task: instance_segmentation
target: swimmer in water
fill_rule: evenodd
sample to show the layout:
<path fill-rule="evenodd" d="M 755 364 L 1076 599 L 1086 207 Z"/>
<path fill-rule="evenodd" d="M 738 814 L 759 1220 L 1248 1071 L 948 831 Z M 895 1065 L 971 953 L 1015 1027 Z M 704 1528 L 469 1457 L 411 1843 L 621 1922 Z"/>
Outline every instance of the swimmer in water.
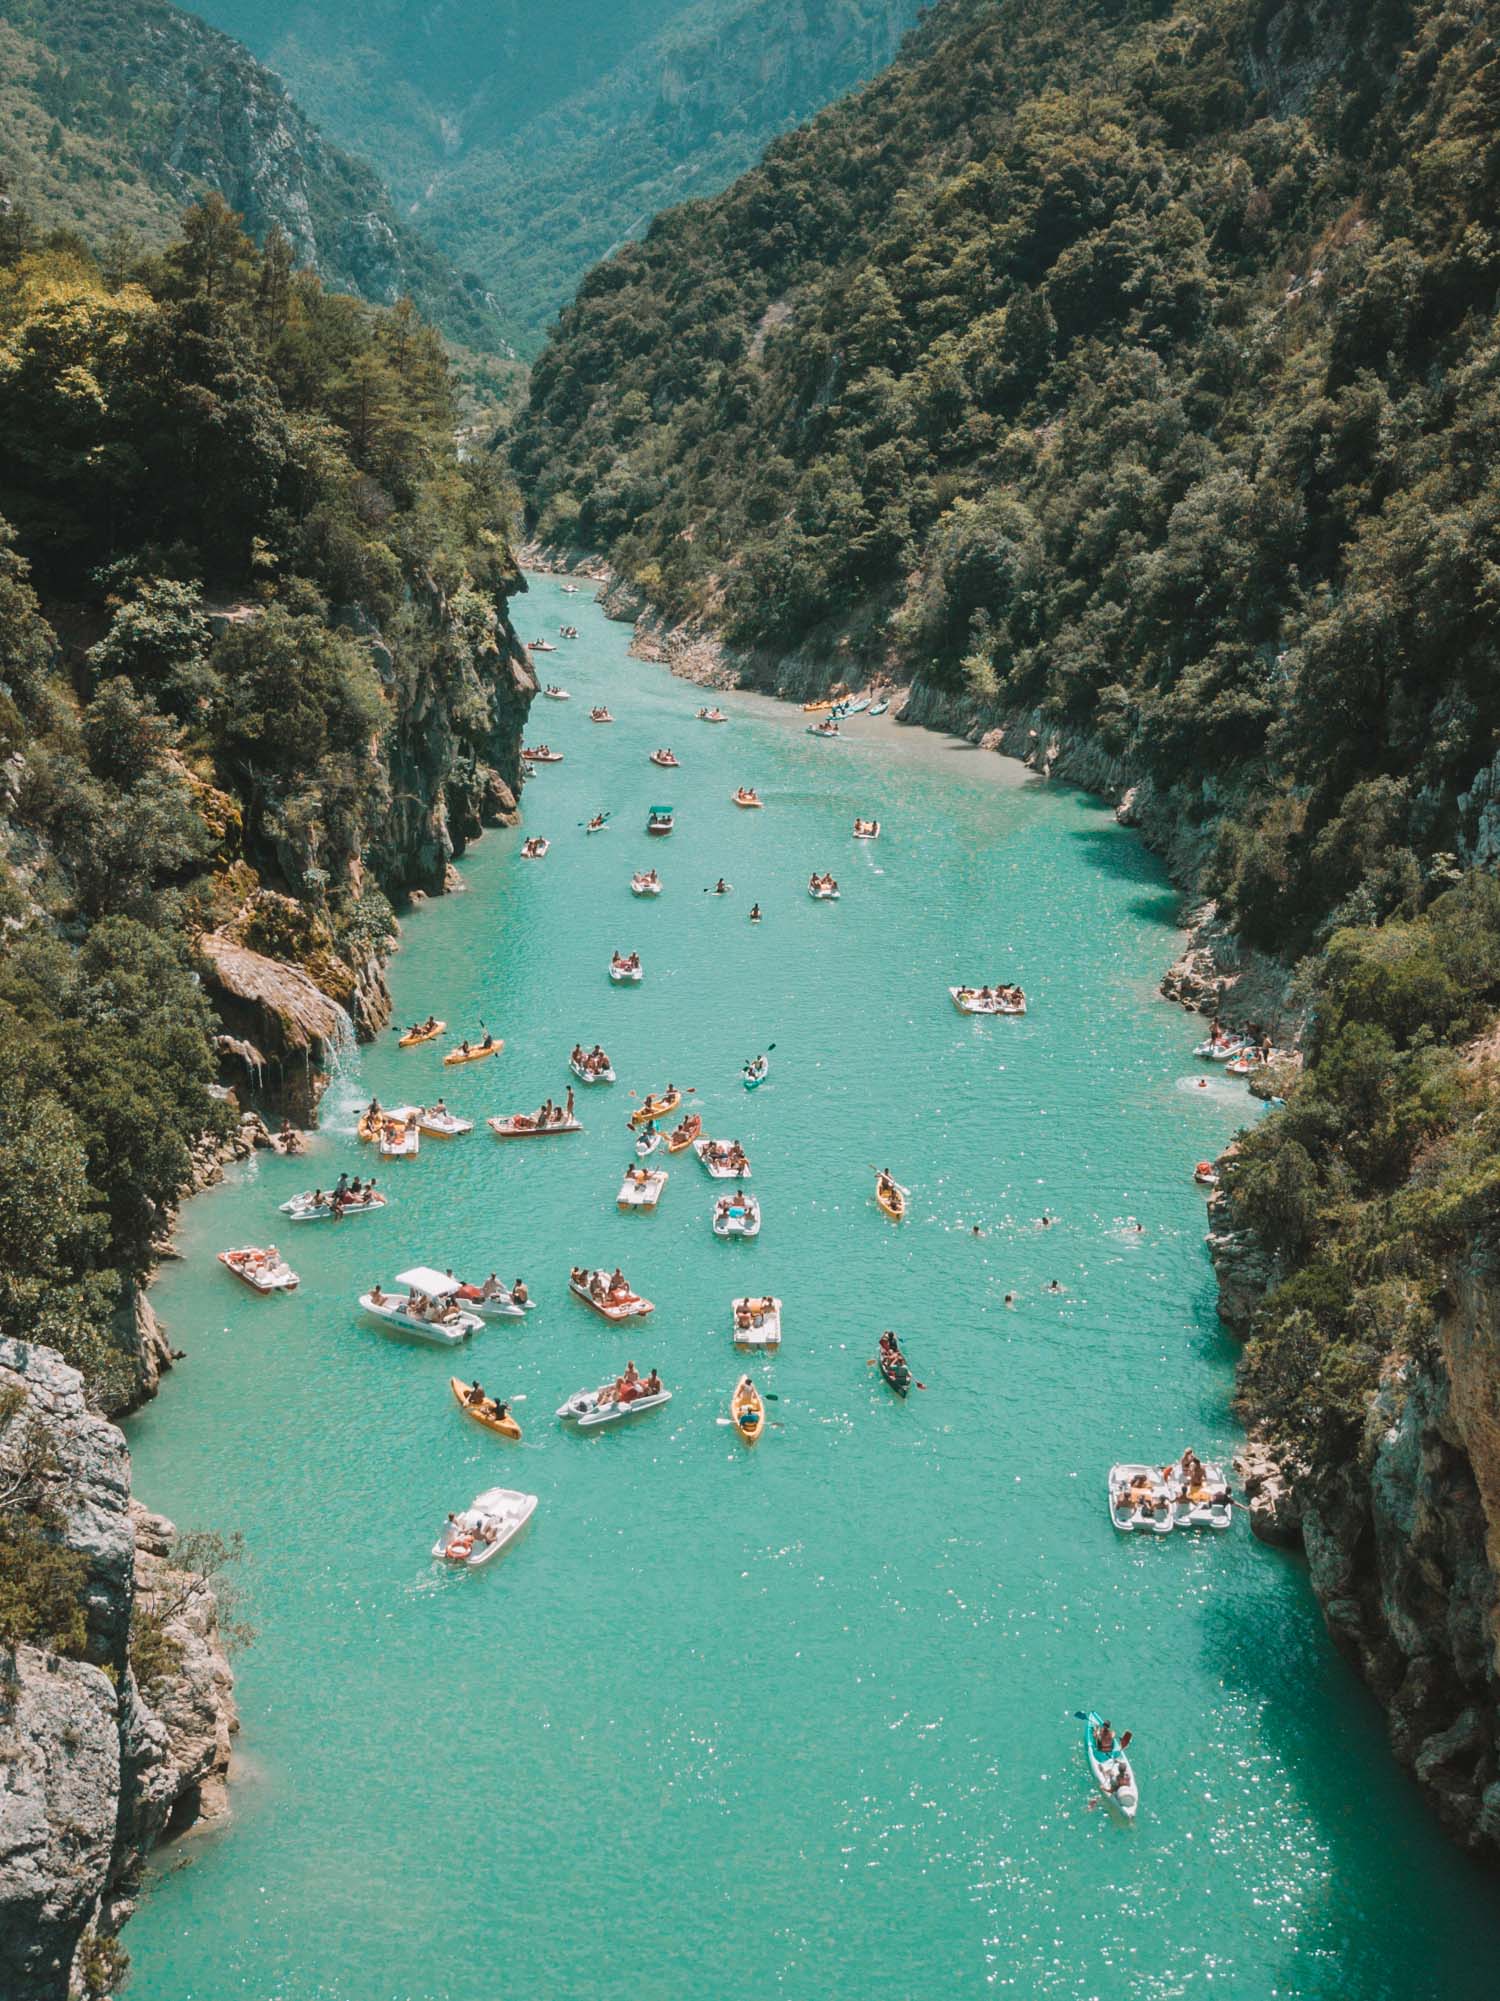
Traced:
<path fill-rule="evenodd" d="M 1004 1298 L 1004 1307 L 1014 1310 L 1016 1302 L 1015 1294 L 1009 1291 Z"/>

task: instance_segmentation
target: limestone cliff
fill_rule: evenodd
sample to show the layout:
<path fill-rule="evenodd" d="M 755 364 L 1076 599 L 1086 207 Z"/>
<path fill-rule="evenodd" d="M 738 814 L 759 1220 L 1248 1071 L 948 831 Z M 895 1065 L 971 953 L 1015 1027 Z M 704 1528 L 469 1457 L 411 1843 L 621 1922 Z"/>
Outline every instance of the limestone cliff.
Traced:
<path fill-rule="evenodd" d="M 165 1557 L 175 1538 L 171 1524 L 131 1505 L 128 1455 L 119 1430 L 86 1408 L 81 1377 L 48 1349 L 0 1339 L 0 1389 L 9 1413 L 0 1423 L 0 1492 L 11 1496 L 24 1453 L 38 1466 L 47 1540 L 76 1558 L 83 1619 L 80 1636 L 61 1653 L 44 1644 L 0 1645 L 0 1991 L 7 2001 L 66 2001 L 81 1962 L 108 1969 L 118 1958 L 111 1941 L 128 1914 L 147 1852 L 163 1833 L 221 1808 L 234 1715 L 231 1673 L 219 1642 L 216 1600 L 206 1581 L 175 1571 Z M 138 1687 L 132 1663 L 132 1631 L 154 1609 L 159 1637 L 149 1700 Z M 0 1512 L 0 1536 L 10 1537 L 20 1525 L 23 1497 Z"/>

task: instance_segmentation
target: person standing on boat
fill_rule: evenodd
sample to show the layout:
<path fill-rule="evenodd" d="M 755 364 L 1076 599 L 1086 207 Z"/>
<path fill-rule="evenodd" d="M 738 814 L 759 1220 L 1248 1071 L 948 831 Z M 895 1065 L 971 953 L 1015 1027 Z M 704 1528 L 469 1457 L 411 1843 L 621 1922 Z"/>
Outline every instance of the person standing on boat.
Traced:
<path fill-rule="evenodd" d="M 567 1121 L 571 1122 L 574 1117 L 574 1110 L 575 1096 L 573 1088 L 569 1086 L 567 1091 L 565 1108 Z"/>

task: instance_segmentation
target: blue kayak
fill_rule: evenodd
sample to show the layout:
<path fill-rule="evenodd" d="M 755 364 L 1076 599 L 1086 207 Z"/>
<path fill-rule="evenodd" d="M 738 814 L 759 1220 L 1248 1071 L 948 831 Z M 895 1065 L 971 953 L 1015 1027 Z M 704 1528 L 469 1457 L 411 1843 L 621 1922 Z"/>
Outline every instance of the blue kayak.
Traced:
<path fill-rule="evenodd" d="M 1134 1820 L 1139 1802 L 1139 1796 L 1132 1765 L 1124 1749 L 1120 1748 L 1106 1756 L 1101 1756 L 1096 1745 L 1096 1734 L 1103 1721 L 1096 1712 L 1090 1712 L 1084 1722 L 1084 1748 L 1095 1783 L 1108 1801 L 1117 1807 L 1126 1819 Z"/>
<path fill-rule="evenodd" d="M 755 1062 L 745 1066 L 741 1076 L 746 1091 L 755 1090 L 765 1079 L 768 1073 L 769 1065 L 767 1058 L 762 1057 Z"/>

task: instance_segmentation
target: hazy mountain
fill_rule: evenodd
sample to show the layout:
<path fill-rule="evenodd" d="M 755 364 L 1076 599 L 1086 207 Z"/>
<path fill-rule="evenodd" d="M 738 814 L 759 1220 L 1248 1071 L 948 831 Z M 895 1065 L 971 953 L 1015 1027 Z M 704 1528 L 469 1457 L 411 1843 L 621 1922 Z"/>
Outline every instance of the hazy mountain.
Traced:
<path fill-rule="evenodd" d="M 373 161 L 388 179 L 402 214 L 492 287 L 505 314 L 533 342 L 590 266 L 667 205 L 723 187 L 757 158 L 769 139 L 881 70 L 920 11 L 917 0 L 580 0 L 561 17 L 552 0 L 268 0 L 202 0 L 198 12 L 240 38 L 288 80 L 300 100 L 334 137 Z"/>

